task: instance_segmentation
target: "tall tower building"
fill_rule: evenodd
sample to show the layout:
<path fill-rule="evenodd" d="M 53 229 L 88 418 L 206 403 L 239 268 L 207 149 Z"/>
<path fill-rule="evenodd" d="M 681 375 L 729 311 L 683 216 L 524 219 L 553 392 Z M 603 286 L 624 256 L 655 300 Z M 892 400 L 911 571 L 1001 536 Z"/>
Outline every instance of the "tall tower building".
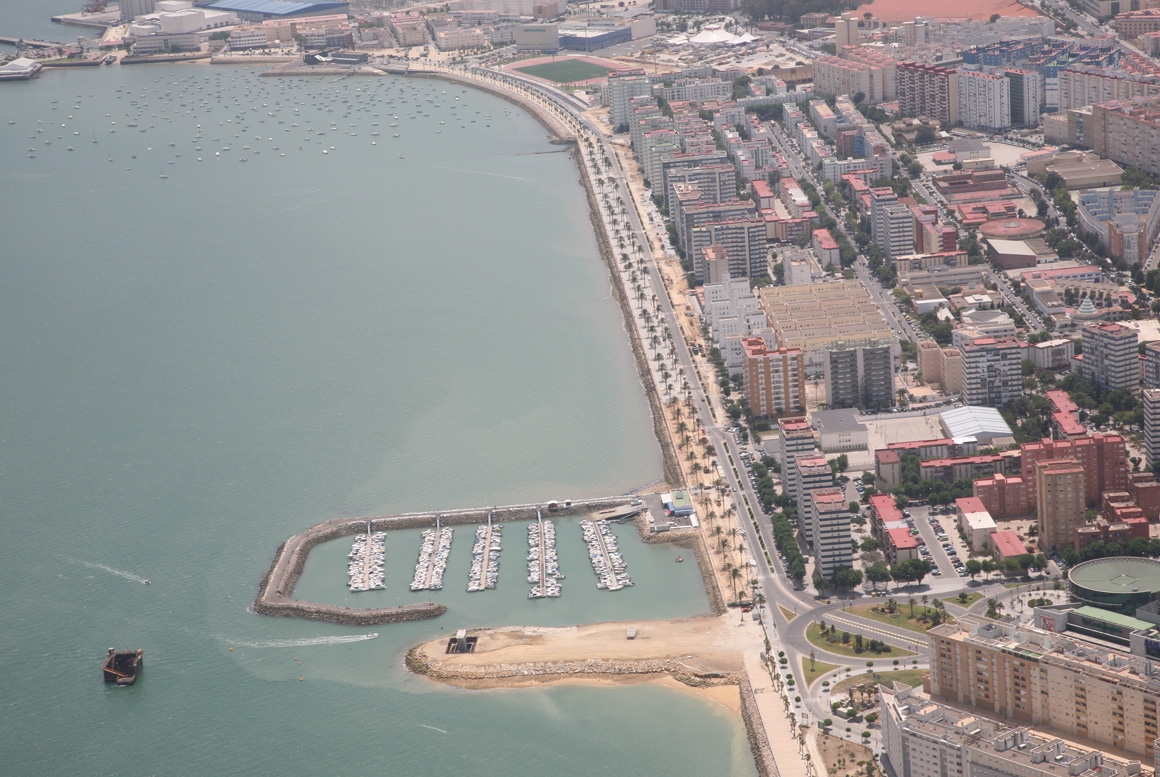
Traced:
<path fill-rule="evenodd" d="M 805 355 L 799 348 L 787 348 L 769 349 L 761 336 L 742 339 L 746 363 L 746 387 L 753 415 L 757 417 L 769 417 L 787 413 L 804 413 L 806 403 L 805 392 Z"/>
<path fill-rule="evenodd" d="M 895 366 L 891 343 L 877 340 L 853 342 L 838 342 L 827 348 L 824 366 L 828 408 L 832 409 L 856 407 L 867 408 L 892 407 L 895 403 L 893 380 Z"/>
<path fill-rule="evenodd" d="M 1085 477 L 1083 468 L 1076 459 L 1053 459 L 1035 462 L 1037 498 L 1038 537 L 1041 550 L 1059 550 L 1074 546 L 1075 529 L 1085 523 Z"/>
<path fill-rule="evenodd" d="M 1084 327 L 1082 335 L 1083 353 L 1083 371 L 1084 377 L 1095 382 L 1107 391 L 1124 388 L 1135 392 L 1139 384 L 1138 336 L 1135 330 L 1116 323 L 1092 323 Z"/>
<path fill-rule="evenodd" d="M 913 253 L 915 223 L 913 215 L 907 207 L 898 202 L 897 194 L 890 188 L 876 188 L 871 190 L 871 228 L 873 242 L 879 245 L 890 259 Z"/>
<path fill-rule="evenodd" d="M 818 538 L 813 532 L 813 525 L 807 520 L 809 499 L 811 493 L 818 490 L 831 488 L 835 485 L 833 471 L 824 455 L 819 452 L 797 454 L 795 458 L 795 470 L 797 482 L 797 507 L 800 525 L 807 540 L 812 544 L 816 544 Z"/>
<path fill-rule="evenodd" d="M 652 85 L 650 80 L 642 69 L 627 69 L 609 72 L 605 91 L 606 99 L 605 104 L 611 108 L 611 117 L 614 130 L 628 124 L 630 116 L 630 100 L 635 97 L 648 95 L 652 95 Z"/>
<path fill-rule="evenodd" d="M 1146 388 L 1142 393 L 1144 420 L 1144 434 L 1147 468 L 1154 471 L 1156 466 L 1160 461 L 1160 388 Z"/>
<path fill-rule="evenodd" d="M 803 526 L 807 521 L 810 525 L 816 563 L 815 570 L 826 578 L 830 578 L 837 569 L 852 567 L 851 516 L 845 494 L 840 488 L 825 488 L 809 492 L 807 497 L 806 514 L 803 518 Z"/>
<path fill-rule="evenodd" d="M 782 472 L 782 481 L 785 493 L 796 500 L 798 495 L 796 464 L 797 454 L 812 452 L 816 449 L 813 430 L 809 422 L 803 419 L 778 419 L 778 431 L 779 455 Z"/>

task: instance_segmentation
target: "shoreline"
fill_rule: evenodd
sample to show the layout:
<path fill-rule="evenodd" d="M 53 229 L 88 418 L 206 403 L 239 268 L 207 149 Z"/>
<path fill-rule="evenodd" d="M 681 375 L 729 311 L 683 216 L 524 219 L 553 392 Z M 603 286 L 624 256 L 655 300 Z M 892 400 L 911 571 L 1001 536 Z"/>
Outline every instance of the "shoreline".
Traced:
<path fill-rule="evenodd" d="M 445 653 L 451 638 L 445 636 L 416 645 L 405 654 L 404 664 L 409 671 L 435 683 L 468 690 L 518 689 L 573 684 L 608 686 L 648 683 L 690 693 L 720 705 L 741 720 L 760 777 L 776 777 L 779 773 L 757 703 L 755 692 L 742 653 L 756 637 L 751 630 L 741 630 L 726 616 L 699 616 L 662 621 L 639 622 L 635 639 L 625 638 L 626 621 L 571 627 L 509 627 L 468 631 L 477 639 L 473 653 Z"/>
<path fill-rule="evenodd" d="M 684 480 L 678 456 L 668 433 L 659 390 L 652 378 L 644 348 L 634 325 L 630 301 L 617 268 L 616 254 L 612 247 L 611 239 L 601 222 L 597 194 L 581 157 L 577 139 L 555 117 L 536 101 L 517 91 L 505 88 L 488 80 L 441 70 L 408 71 L 407 76 L 434 78 L 464 85 L 494 94 L 524 109 L 548 131 L 553 143 L 570 145 L 579 176 L 580 183 L 586 194 L 590 220 L 600 256 L 609 272 L 612 291 L 621 311 L 623 324 L 628 336 L 639 378 L 649 404 L 653 422 L 653 432 L 661 451 L 664 482 L 671 487 L 678 487 Z"/>

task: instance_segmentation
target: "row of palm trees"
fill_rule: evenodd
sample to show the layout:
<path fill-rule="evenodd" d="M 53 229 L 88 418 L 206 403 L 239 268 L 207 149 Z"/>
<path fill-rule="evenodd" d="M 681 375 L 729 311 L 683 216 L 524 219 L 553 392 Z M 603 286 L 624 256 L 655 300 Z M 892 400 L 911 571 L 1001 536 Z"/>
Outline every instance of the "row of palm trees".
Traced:
<path fill-rule="evenodd" d="M 679 447 L 686 450 L 691 474 L 710 476 L 715 472 L 715 449 L 707 443 L 700 453 L 694 448 L 692 430 L 684 415 L 688 412 L 688 420 L 698 424 L 692 411 L 691 388 L 688 378 L 678 369 L 679 359 L 675 340 L 658 296 L 647 283 L 650 273 L 649 259 L 632 230 L 625 201 L 616 191 L 616 180 L 612 175 L 612 165 L 605 148 L 598 147 L 591 134 L 576 117 L 517 80 L 496 74 L 492 74 L 499 81 L 547 106 L 578 138 L 583 160 L 596 187 L 597 197 L 602 205 L 606 222 L 611 228 L 613 241 L 620 251 L 622 275 L 635 303 L 636 314 L 647 336 L 645 343 L 651 350 L 651 361 L 679 439 Z M 737 527 L 715 524 L 711 533 L 721 560 L 721 570 L 729 581 L 736 599 L 746 578 L 745 544 Z M 721 503 L 727 488 L 719 477 L 701 482 L 703 514 L 709 524 L 721 519 L 729 523 L 736 517 L 736 510 L 732 505 L 725 507 L 720 517 L 710 504 L 714 488 Z M 673 382 L 680 378 L 679 386 Z"/>

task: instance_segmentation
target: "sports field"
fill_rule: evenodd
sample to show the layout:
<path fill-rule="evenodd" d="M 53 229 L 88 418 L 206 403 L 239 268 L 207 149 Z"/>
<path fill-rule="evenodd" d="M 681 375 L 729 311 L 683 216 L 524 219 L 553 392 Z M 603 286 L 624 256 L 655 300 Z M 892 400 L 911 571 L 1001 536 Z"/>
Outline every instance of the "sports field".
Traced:
<path fill-rule="evenodd" d="M 610 72 L 611 68 L 578 59 L 568 59 L 514 68 L 520 72 L 533 76 L 559 83 L 569 83 L 604 77 Z"/>

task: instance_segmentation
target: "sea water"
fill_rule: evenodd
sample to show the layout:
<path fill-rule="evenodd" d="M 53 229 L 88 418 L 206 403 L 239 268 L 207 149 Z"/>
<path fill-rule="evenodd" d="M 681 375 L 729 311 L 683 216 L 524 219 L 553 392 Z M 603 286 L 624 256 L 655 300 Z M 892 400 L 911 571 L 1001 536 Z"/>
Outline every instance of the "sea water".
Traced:
<path fill-rule="evenodd" d="M 563 597 L 527 602 L 525 523 L 507 527 L 497 590 L 465 593 L 471 527 L 459 527 L 442 593 L 449 613 L 428 622 L 359 628 L 253 615 L 247 609 L 279 542 L 325 518 L 603 495 L 646 486 L 662 475 L 647 406 L 593 237 L 574 163 L 527 114 L 497 98 L 430 79 L 262 79 L 252 68 L 160 65 L 54 72 L 0 89 L 0 520 L 0 651 L 7 669 L 0 729 L 0 772 L 15 775 L 343 775 L 374 771 L 392 775 L 755 774 L 737 719 L 691 695 L 652 686 L 465 692 L 409 675 L 401 664 L 406 647 L 465 625 L 555 624 L 692 615 L 708 611 L 695 563 L 673 564 L 677 548 L 638 544 L 631 526 L 616 527 L 635 587 L 598 593 L 574 519 L 559 522 Z M 346 540 L 318 547 L 299 588 L 303 595 L 344 602 Z M 419 545 L 414 531 L 388 534 L 389 591 L 363 594 L 367 603 L 427 598 L 406 591 Z M 104 685 L 98 667 L 108 646 L 145 649 L 145 672 L 132 689 Z"/>

